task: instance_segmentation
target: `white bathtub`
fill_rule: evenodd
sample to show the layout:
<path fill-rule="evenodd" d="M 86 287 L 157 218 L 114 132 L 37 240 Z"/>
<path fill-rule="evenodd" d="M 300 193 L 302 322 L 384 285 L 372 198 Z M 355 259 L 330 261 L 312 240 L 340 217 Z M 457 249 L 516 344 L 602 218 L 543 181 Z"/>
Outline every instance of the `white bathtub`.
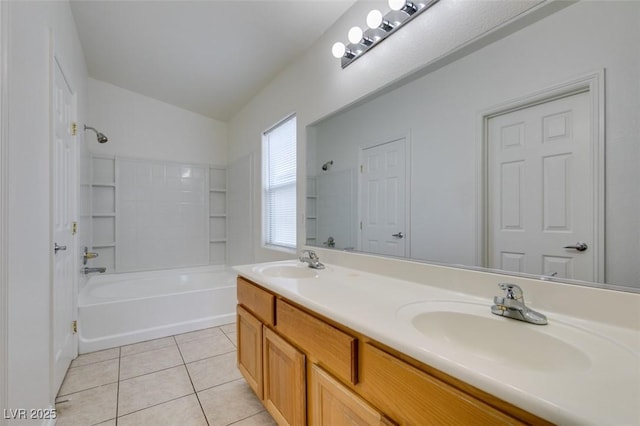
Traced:
<path fill-rule="evenodd" d="M 222 266 L 208 266 L 195 268 L 92 276 L 79 294 L 78 303 L 79 353 L 85 353 L 225 324 L 235 322 L 236 288 L 236 274 Z"/>

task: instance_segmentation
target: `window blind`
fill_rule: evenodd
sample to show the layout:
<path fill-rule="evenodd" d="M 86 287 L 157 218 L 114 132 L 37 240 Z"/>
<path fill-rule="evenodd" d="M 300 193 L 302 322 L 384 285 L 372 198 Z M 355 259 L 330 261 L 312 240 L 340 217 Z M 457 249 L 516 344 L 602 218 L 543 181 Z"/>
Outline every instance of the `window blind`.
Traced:
<path fill-rule="evenodd" d="M 263 140 L 263 201 L 264 217 L 263 236 L 265 244 L 287 248 L 296 248 L 296 117 L 292 116 L 264 133 Z"/>

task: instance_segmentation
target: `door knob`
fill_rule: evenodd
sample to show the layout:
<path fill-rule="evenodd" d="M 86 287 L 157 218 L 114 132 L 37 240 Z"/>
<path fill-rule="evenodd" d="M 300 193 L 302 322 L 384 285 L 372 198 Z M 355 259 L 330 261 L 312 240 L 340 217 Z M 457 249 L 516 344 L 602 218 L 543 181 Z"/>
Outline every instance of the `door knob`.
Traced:
<path fill-rule="evenodd" d="M 56 253 L 61 250 L 63 251 L 67 250 L 67 246 L 61 246 L 56 243 L 58 242 L 54 243 L 54 254 L 58 254 Z"/>
<path fill-rule="evenodd" d="M 397 238 L 402 239 L 404 236 L 402 232 L 398 232 L 400 233 L 392 234 L 392 236 Z"/>
<path fill-rule="evenodd" d="M 564 246 L 565 249 L 574 249 L 580 252 L 585 251 L 588 249 L 588 245 L 586 243 L 582 242 L 579 242 L 574 245 L 572 245 Z"/>

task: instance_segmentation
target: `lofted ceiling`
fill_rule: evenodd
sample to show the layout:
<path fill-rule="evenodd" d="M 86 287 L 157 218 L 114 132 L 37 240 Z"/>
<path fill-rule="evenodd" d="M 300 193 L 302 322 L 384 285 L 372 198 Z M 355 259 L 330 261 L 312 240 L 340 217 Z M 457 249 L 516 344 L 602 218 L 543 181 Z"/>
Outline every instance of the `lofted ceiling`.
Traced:
<path fill-rule="evenodd" d="M 280 71 L 309 48 L 356 0 L 269 0 L 249 1 L 245 0 L 155 1 L 71 0 L 71 6 L 87 64 L 89 76 L 170 104 L 222 121 L 228 120 Z"/>

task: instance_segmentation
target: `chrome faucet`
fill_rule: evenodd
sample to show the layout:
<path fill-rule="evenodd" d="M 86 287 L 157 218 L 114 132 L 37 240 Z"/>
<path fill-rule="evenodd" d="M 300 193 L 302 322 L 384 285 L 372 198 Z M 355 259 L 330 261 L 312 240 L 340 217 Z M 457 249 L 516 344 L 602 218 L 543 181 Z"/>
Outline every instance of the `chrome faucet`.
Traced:
<path fill-rule="evenodd" d="M 518 286 L 514 284 L 504 283 L 500 283 L 499 286 L 505 292 L 504 296 L 494 296 L 494 304 L 491 308 L 491 313 L 510 318 L 538 325 L 543 325 L 547 324 L 547 320 L 546 316 L 529 308 L 525 304 L 522 289 Z"/>
<path fill-rule="evenodd" d="M 303 256 L 300 257 L 299 260 L 304 263 L 307 263 L 310 268 L 317 269 L 324 269 L 325 267 L 319 260 L 319 258 L 316 253 L 312 250 L 303 250 L 302 252 Z M 304 256 L 305 253 L 307 253 L 307 256 Z"/>
<path fill-rule="evenodd" d="M 84 267 L 82 271 L 84 274 L 95 273 L 105 273 L 106 271 L 106 267 L 94 267 L 92 268 L 88 267 Z"/>

